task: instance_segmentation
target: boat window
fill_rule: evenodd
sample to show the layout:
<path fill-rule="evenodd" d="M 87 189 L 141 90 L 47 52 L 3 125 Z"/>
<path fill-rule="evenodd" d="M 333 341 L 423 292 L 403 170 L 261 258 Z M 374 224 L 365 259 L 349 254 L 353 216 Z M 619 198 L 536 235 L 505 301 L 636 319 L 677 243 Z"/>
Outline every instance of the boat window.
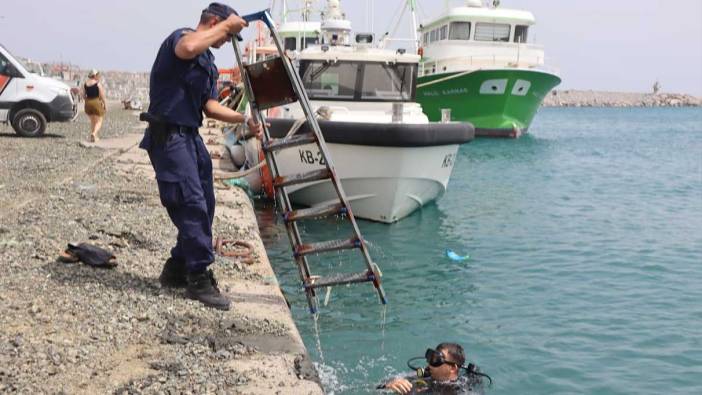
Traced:
<path fill-rule="evenodd" d="M 474 40 L 479 41 L 491 41 L 508 42 L 510 34 L 510 25 L 508 24 L 480 23 L 476 23 L 476 28 Z"/>
<path fill-rule="evenodd" d="M 429 43 L 429 32 L 425 32 L 424 35 L 424 43 L 425 45 Z"/>
<path fill-rule="evenodd" d="M 434 42 L 437 41 L 437 30 L 435 29 L 431 31 L 430 36 L 430 42 Z"/>
<path fill-rule="evenodd" d="M 315 45 L 319 44 L 319 40 L 318 37 L 305 37 L 304 40 L 304 47 L 303 49 L 313 45 Z"/>
<path fill-rule="evenodd" d="M 370 101 L 409 101 L 414 99 L 416 64 L 390 64 L 375 62 L 357 62 L 339 61 L 335 62 L 316 60 L 301 60 L 300 65 L 300 72 L 306 90 L 310 99 L 323 100 Z"/>
<path fill-rule="evenodd" d="M 285 38 L 284 46 L 285 50 L 288 50 L 293 51 L 297 50 L 297 45 L 296 38 L 294 37 L 289 37 Z"/>
<path fill-rule="evenodd" d="M 444 25 L 446 26 L 442 26 L 440 30 L 440 40 L 446 40 L 448 35 L 448 25 Z"/>
<path fill-rule="evenodd" d="M 527 41 L 528 26 L 524 25 L 516 25 L 515 27 L 515 31 L 514 42 L 521 43 L 526 43 Z"/>
<path fill-rule="evenodd" d="M 470 36 L 470 32 L 471 24 L 470 22 L 452 22 L 450 25 L 450 31 L 449 40 L 469 40 Z"/>
<path fill-rule="evenodd" d="M 362 100 L 397 101 L 407 101 L 412 99 L 413 95 L 413 84 L 415 68 L 412 64 L 404 64 L 366 63 L 363 78 L 361 97 Z"/>
<path fill-rule="evenodd" d="M 359 64 L 346 62 L 314 61 L 301 61 L 300 66 L 300 73 L 302 76 L 303 82 L 308 94 L 311 99 L 341 99 L 352 100 L 355 95 L 356 80 L 359 72 Z"/>

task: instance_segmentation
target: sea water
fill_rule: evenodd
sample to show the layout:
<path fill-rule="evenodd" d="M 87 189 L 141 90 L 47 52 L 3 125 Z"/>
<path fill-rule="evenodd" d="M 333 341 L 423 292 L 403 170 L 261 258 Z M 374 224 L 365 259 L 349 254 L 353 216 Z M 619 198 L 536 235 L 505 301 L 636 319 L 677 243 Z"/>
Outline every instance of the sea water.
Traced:
<path fill-rule="evenodd" d="M 697 108 L 671 109 L 541 109 L 528 135 L 516 140 L 480 139 L 461 147 L 445 196 L 392 225 L 358 221 L 373 257 L 381 268 L 389 304 L 382 308 L 370 284 L 334 288 L 316 320 L 310 315 L 282 224 L 271 221 L 270 209 L 260 211 L 260 220 L 269 255 L 282 286 L 292 304 L 294 318 L 328 393 L 345 394 L 376 393 L 375 386 L 392 376 L 409 373 L 405 361 L 444 341 L 458 342 L 466 348 L 467 358 L 495 380 L 487 394 L 702 394 L 702 110 Z M 332 221 L 302 227 L 306 235 L 324 235 L 336 226 Z M 446 257 L 446 248 L 471 258 L 460 263 Z M 344 260 L 333 255 L 329 258 L 342 271 Z"/>

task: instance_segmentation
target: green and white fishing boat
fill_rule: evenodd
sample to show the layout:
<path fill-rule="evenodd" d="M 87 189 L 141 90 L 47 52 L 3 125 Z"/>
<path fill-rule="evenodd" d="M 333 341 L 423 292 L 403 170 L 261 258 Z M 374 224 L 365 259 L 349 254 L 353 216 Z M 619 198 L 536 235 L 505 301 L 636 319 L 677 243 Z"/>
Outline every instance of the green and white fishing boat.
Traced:
<path fill-rule="evenodd" d="M 420 52 L 423 56 L 418 74 L 417 99 L 431 121 L 439 121 L 449 116 L 454 121 L 467 121 L 474 124 L 477 136 L 503 137 L 515 138 L 526 132 L 544 98 L 561 80 L 557 73 L 546 69 L 543 46 L 527 43 L 529 29 L 536 23 L 532 12 L 500 8 L 495 0 L 490 8 L 480 0 L 467 0 L 464 6 L 451 8 L 446 4 L 446 10 L 443 14 L 419 27 Z"/>

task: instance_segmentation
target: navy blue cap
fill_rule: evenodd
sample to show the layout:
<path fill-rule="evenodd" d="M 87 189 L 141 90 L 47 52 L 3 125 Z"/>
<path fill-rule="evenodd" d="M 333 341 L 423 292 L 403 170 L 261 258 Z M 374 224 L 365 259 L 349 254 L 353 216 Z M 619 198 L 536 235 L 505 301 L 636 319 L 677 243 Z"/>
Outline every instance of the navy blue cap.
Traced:
<path fill-rule="evenodd" d="M 239 16 L 239 15 L 234 9 L 227 5 L 220 3 L 214 2 L 209 4 L 207 8 L 203 10 L 203 14 L 205 12 L 214 15 L 224 20 L 233 14 Z M 243 39 L 241 35 L 237 33 L 236 37 L 238 41 L 242 41 Z"/>
<path fill-rule="evenodd" d="M 233 14 L 238 16 L 239 15 L 234 9 L 227 5 L 220 3 L 214 2 L 209 4 L 209 6 L 202 11 L 212 14 L 221 18 L 226 19 Z"/>

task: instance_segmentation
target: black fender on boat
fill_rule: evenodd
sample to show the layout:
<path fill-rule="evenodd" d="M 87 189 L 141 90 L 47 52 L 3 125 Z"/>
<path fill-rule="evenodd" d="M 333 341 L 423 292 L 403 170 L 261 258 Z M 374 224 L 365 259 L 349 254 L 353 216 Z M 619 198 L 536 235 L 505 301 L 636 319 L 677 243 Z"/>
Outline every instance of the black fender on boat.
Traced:
<path fill-rule="evenodd" d="M 467 143 L 473 140 L 475 136 L 475 129 L 471 123 L 437 123 L 417 124 L 395 123 L 368 123 L 331 121 L 319 120 L 319 124 L 324 138 L 327 143 L 345 144 L 371 146 L 400 147 L 413 147 L 438 146 Z M 294 119 L 268 118 L 267 122 L 271 125 L 269 129 L 272 138 L 277 138 L 285 137 L 294 123 Z M 306 121 L 297 133 L 311 133 Z"/>

